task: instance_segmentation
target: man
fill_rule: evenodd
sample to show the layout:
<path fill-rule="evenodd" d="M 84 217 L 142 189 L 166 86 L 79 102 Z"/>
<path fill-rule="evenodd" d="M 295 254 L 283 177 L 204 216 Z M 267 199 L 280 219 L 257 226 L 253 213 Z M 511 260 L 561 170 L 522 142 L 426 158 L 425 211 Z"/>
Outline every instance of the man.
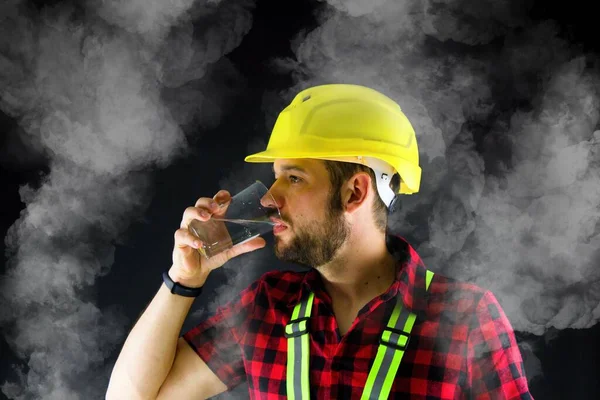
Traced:
<path fill-rule="evenodd" d="M 498 302 L 489 291 L 428 272 L 413 248 L 401 238 L 386 232 L 388 210 L 398 204 L 398 195 L 418 192 L 420 180 L 415 132 L 395 101 L 374 90 L 356 85 L 324 85 L 301 91 L 277 119 L 266 151 L 245 158 L 250 162 L 272 162 L 276 180 L 269 190 L 275 204 L 269 204 L 265 195 L 264 206 L 279 207 L 282 218 L 274 228 L 276 257 L 313 267 L 309 272 L 270 271 L 217 311 L 215 315 L 178 338 L 185 317 L 210 272 L 237 255 L 263 247 L 265 240 L 259 237 L 205 261 L 195 251 L 200 244 L 185 228 L 193 218 L 207 220 L 221 211 L 212 204 L 228 201 L 230 194 L 221 190 L 213 199 L 203 198 L 184 212 L 181 229 L 176 232 L 172 266 L 158 292 L 129 335 L 113 371 L 106 398 L 147 399 L 207 398 L 247 381 L 251 398 L 278 399 L 379 399 L 531 399 L 520 354 L 511 327 Z"/>

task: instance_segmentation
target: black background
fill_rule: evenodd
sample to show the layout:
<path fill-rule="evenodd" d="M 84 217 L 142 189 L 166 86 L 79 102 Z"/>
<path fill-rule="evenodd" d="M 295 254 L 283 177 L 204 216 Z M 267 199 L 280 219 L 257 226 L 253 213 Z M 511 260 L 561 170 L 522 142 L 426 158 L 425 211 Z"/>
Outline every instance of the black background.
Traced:
<path fill-rule="evenodd" d="M 217 128 L 203 134 L 195 144 L 197 150 L 195 154 L 164 169 L 153 172 L 154 194 L 142 221 L 132 224 L 127 233 L 126 242 L 118 246 L 114 265 L 108 275 L 99 279 L 93 290 L 97 296 L 99 308 L 117 305 L 129 319 L 130 328 L 160 285 L 160 273 L 169 265 L 172 246 L 172 233 L 176 229 L 184 209 L 200 196 L 211 196 L 220 189 L 219 181 L 230 173 L 233 165 L 239 166 L 245 156 L 250 153 L 248 146 L 251 137 L 261 136 L 267 139 L 271 126 L 265 126 L 265 117 L 261 105 L 265 90 L 282 90 L 293 85 L 291 76 L 274 72 L 268 63 L 276 56 L 294 57 L 289 42 L 300 29 L 316 25 L 312 12 L 323 3 L 312 1 L 288 0 L 258 0 L 251 29 L 239 47 L 226 56 L 239 69 L 245 80 L 243 90 L 229 109 L 229 114 Z M 536 399 L 600 399 L 599 358 L 600 327 L 596 326 L 583 330 L 568 329 L 555 333 L 552 341 L 517 332 L 517 339 L 527 339 L 534 344 L 533 353 L 541 362 L 543 374 L 530 382 L 531 392 Z M 553 19 L 561 26 L 561 35 L 573 43 L 579 43 L 588 51 L 598 52 L 597 15 L 594 11 L 594 3 L 581 1 L 559 2 L 536 1 L 529 16 L 541 20 Z M 42 161 L 37 160 L 26 163 L 13 163 L 3 147 L 0 168 L 0 188 L 2 203 L 0 210 L 0 233 L 4 234 L 17 218 L 24 205 L 20 200 L 18 190 L 21 185 L 38 181 L 41 173 L 47 172 L 47 165 Z M 213 275 L 205 291 L 195 304 L 194 310 L 203 311 L 202 303 L 210 300 L 235 272 L 224 268 Z M 0 382 L 13 378 L 10 364 L 18 361 L 4 340 L 0 337 Z M 6 132 L 16 129 L 16 121 L 0 112 L 0 146 L 5 146 Z M 248 273 L 246 284 L 274 266 L 276 260 L 272 257 L 270 265 Z M 197 313 L 184 325 L 184 330 L 203 317 L 203 313 Z M 255 166 L 262 176 L 268 176 L 268 167 Z M 246 389 L 240 388 L 232 396 L 244 398 Z M 113 364 L 118 352 L 105 362 Z M 260 257 L 268 257 L 268 249 L 263 249 Z M 5 261 L 3 257 L 0 272 L 5 271 Z M 36 5 L 43 8 L 44 2 L 38 1 Z M 0 243 L 0 247 L 4 252 L 4 243 Z M 524 358 L 529 352 L 524 348 Z M 240 132 L 234 138 L 232 132 Z M 237 282 L 241 287 L 245 282 Z"/>

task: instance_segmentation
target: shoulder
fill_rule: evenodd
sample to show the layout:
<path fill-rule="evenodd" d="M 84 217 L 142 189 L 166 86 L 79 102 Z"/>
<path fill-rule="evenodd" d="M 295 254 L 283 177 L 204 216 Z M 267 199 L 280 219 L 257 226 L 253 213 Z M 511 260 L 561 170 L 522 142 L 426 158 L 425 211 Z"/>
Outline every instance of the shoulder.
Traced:
<path fill-rule="evenodd" d="M 467 317 L 472 316 L 482 304 L 496 303 L 495 298 L 491 292 L 475 284 L 461 281 L 435 273 L 429 289 L 428 312 L 436 314 L 451 314 L 456 317 L 460 315 Z"/>

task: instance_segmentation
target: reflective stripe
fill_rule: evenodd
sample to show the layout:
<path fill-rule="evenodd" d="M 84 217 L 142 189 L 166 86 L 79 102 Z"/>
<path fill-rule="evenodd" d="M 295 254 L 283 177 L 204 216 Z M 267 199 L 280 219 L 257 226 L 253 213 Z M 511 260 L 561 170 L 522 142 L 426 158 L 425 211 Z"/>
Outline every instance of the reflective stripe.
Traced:
<path fill-rule="evenodd" d="M 428 290 L 431 282 L 433 278 L 434 274 L 432 271 L 426 270 L 426 290 Z"/>
<path fill-rule="evenodd" d="M 286 385 L 288 398 L 292 400 L 307 400 L 310 398 L 309 379 L 309 357 L 310 352 L 307 320 L 311 314 L 314 294 L 310 293 L 307 299 L 303 300 L 294 307 L 291 320 L 285 327 L 285 333 L 288 338 L 288 347 L 287 380 Z"/>
<path fill-rule="evenodd" d="M 288 337 L 288 352 L 287 373 L 287 377 L 295 377 L 292 379 L 287 379 L 287 391 L 289 399 L 294 400 L 296 399 L 296 395 L 294 389 L 294 382 L 297 378 L 294 373 L 294 371 L 298 371 L 300 368 L 296 367 L 296 355 L 301 358 L 301 352 L 297 351 L 295 347 L 295 337 Z M 297 304 L 294 308 L 291 319 L 294 320 L 298 318 L 300 308 L 300 304 Z M 287 324 L 285 330 L 287 334 L 294 333 L 294 329 L 298 324 Z"/>
<path fill-rule="evenodd" d="M 372 399 L 383 399 L 388 398 L 397 370 L 404 354 L 403 350 L 381 343 L 380 343 L 376 357 L 368 376 L 361 400 Z M 387 326 L 389 328 L 397 329 L 405 332 L 406 334 L 399 334 L 385 329 L 381 337 L 381 342 L 403 347 L 408 345 L 410 331 L 417 316 L 401 306 L 401 302 L 398 300 Z"/>
<path fill-rule="evenodd" d="M 417 316 L 402 306 L 401 295 L 398 298 L 386 327 L 380 337 L 380 342 L 374 362 L 370 369 L 361 400 L 387 399 L 389 395 L 405 350 L 410 340 L 410 335 Z M 309 378 L 309 367 L 310 347 L 307 322 L 311 314 L 314 295 L 311 291 L 307 299 L 303 299 L 294 308 L 291 319 L 285 329 L 285 333 L 288 338 L 287 389 L 288 398 L 292 400 L 306 400 L 310 399 Z M 434 275 L 431 271 L 425 270 L 425 290 L 428 290 Z"/>

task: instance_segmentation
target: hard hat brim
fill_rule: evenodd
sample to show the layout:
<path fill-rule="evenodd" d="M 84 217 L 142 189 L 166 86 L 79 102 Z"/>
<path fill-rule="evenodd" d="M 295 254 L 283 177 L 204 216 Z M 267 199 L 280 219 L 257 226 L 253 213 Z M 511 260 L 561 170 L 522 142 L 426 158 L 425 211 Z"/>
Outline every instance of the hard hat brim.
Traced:
<path fill-rule="evenodd" d="M 309 152 L 291 151 L 280 151 L 266 150 L 245 157 L 244 161 L 251 163 L 266 163 L 273 162 L 277 159 L 314 159 L 331 160 L 335 161 L 337 157 L 354 157 L 358 156 L 379 158 L 393 166 L 399 173 L 402 179 L 398 193 L 401 194 L 412 194 L 419 191 L 421 172 L 421 168 L 406 160 L 399 157 L 387 156 L 380 154 L 367 154 L 367 152 L 355 153 L 341 152 L 337 153 L 330 151 L 326 153 L 320 154 L 314 151 Z M 402 174 L 402 171 L 411 170 L 411 173 L 406 174 Z"/>

